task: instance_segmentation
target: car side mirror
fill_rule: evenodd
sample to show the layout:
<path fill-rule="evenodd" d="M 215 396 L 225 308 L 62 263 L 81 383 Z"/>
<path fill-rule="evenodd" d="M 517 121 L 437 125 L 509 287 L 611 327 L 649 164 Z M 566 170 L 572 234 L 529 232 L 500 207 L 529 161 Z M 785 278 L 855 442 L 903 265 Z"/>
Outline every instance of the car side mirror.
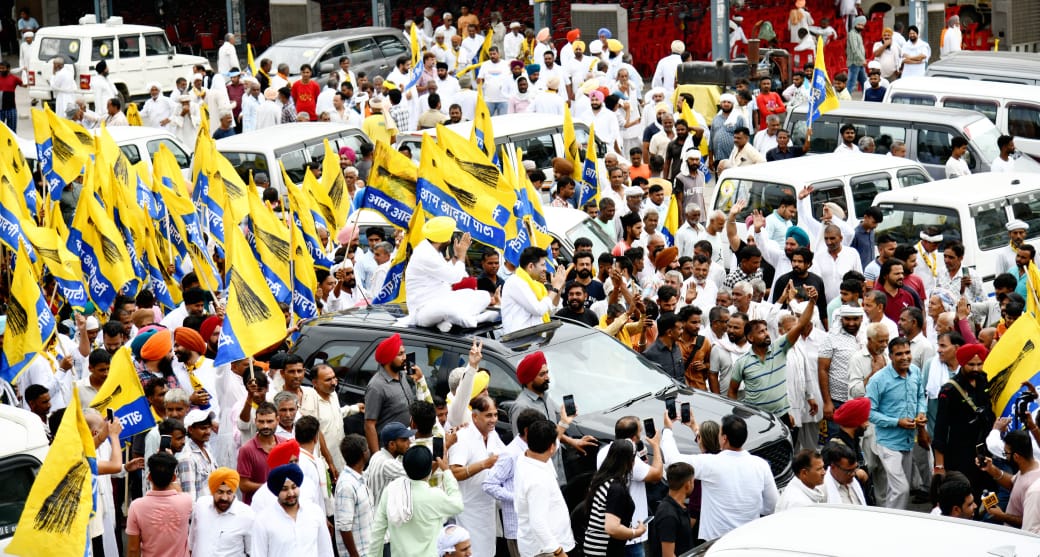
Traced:
<path fill-rule="evenodd" d="M 319 65 L 319 70 L 322 75 L 324 75 L 332 72 L 335 66 L 332 62 L 324 62 Z"/>

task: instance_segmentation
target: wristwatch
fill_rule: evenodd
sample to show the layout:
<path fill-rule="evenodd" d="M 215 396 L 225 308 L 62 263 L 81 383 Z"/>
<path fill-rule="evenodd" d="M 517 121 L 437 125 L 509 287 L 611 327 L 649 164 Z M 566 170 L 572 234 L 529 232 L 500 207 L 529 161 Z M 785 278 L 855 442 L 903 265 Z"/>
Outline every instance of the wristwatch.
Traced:
<path fill-rule="evenodd" d="M 559 290 L 555 287 L 553 286 L 549 286 L 548 288 L 547 286 L 547 291 L 554 293 L 559 294 Z"/>

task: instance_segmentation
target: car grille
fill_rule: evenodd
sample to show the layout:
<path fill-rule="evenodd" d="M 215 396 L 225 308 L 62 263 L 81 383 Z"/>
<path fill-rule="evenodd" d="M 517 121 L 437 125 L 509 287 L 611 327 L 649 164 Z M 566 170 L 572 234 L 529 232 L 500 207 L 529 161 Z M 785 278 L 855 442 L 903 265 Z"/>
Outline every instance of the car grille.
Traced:
<path fill-rule="evenodd" d="M 758 448 L 751 451 L 751 453 L 762 458 L 768 462 L 778 487 L 787 484 L 791 477 L 792 445 L 787 439 L 781 439 Z"/>

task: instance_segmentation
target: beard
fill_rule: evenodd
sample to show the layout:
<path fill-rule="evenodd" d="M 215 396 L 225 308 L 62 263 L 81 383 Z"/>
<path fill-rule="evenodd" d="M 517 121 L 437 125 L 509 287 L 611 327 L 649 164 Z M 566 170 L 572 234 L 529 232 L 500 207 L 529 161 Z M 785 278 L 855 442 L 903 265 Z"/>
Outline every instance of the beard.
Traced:
<path fill-rule="evenodd" d="M 178 350 L 178 351 L 173 352 L 178 362 L 185 364 L 191 359 L 191 352 Z"/>
<path fill-rule="evenodd" d="M 232 505 L 232 501 L 218 500 L 214 499 L 214 507 L 222 513 L 227 511 Z"/>
<path fill-rule="evenodd" d="M 592 274 L 591 270 L 587 269 L 581 269 L 576 272 L 576 276 L 581 279 L 584 280 L 591 278 Z"/>
<path fill-rule="evenodd" d="M 727 333 L 727 337 L 731 343 L 735 344 L 739 344 L 743 339 L 743 336 L 732 333 Z"/>
<path fill-rule="evenodd" d="M 550 381 L 546 380 L 545 382 L 539 385 L 537 384 L 532 384 L 531 388 L 535 393 L 543 394 L 548 391 L 550 385 Z"/>
<path fill-rule="evenodd" d="M 174 374 L 172 363 L 172 358 L 168 355 L 158 362 L 158 369 L 165 378 Z"/>
<path fill-rule="evenodd" d="M 390 367 L 394 372 L 399 373 L 403 372 L 406 368 L 406 366 L 405 362 L 400 363 L 402 364 L 397 364 L 393 362 L 391 362 Z"/>
<path fill-rule="evenodd" d="M 572 299 L 567 301 L 567 307 L 573 312 L 579 312 L 584 306 L 584 302 L 576 299 Z"/>
<path fill-rule="evenodd" d="M 259 428 L 258 431 L 258 435 L 262 437 L 269 437 L 273 435 L 274 435 L 275 430 L 272 428 Z"/>

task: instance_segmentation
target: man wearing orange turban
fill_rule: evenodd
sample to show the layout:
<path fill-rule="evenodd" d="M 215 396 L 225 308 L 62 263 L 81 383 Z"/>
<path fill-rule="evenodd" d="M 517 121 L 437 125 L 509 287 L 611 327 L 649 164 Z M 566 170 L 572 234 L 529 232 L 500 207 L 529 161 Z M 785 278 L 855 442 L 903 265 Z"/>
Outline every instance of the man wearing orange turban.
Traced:
<path fill-rule="evenodd" d="M 994 489 L 991 478 L 976 465 L 976 445 L 983 442 L 992 428 L 996 418 L 991 406 L 987 376 L 982 367 L 989 352 L 982 344 L 967 344 L 957 349 L 957 361 L 960 367 L 956 375 L 939 390 L 933 442 L 935 464 L 933 474 L 944 474 L 949 471 L 956 471 L 966 474 L 971 484 L 976 498 L 980 498 L 983 488 Z"/>
<path fill-rule="evenodd" d="M 174 330 L 173 338 L 174 342 L 173 349 L 176 361 L 173 365 L 174 370 L 181 384 L 190 386 L 193 404 L 204 410 L 211 410 L 220 415 L 220 405 L 216 395 L 216 371 L 210 359 L 204 357 L 206 350 L 206 343 L 201 335 L 196 330 L 186 327 L 179 327 Z M 228 439 L 214 439 L 214 444 L 219 445 Z"/>
<path fill-rule="evenodd" d="M 212 471 L 208 477 L 208 484 L 211 496 L 201 497 L 196 503 L 192 517 L 192 534 L 189 538 L 191 552 L 196 555 L 225 555 L 242 554 L 249 549 L 251 531 L 254 524 L 254 512 L 252 508 L 236 498 L 235 494 L 240 484 L 240 476 L 234 469 L 222 467 Z"/>

